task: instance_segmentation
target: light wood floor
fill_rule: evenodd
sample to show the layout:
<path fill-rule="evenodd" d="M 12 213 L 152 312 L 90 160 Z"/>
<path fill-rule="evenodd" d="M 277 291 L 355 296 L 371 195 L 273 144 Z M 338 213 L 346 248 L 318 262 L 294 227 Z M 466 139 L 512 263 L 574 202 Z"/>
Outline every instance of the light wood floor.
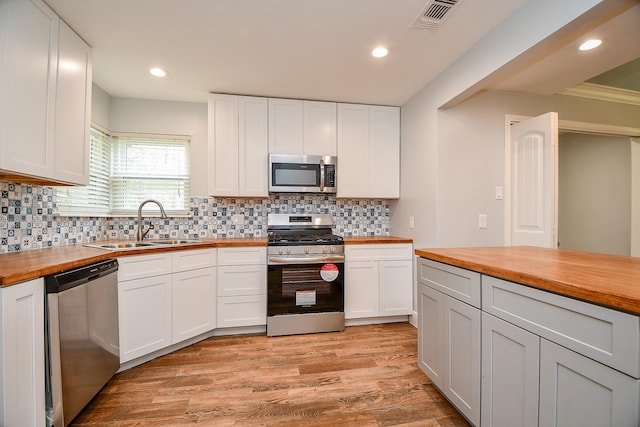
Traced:
<path fill-rule="evenodd" d="M 428 378 L 417 367 L 417 330 L 407 322 L 390 324 L 349 327 L 343 332 L 301 335 L 270 338 L 263 334 L 211 338 L 116 375 L 75 420 L 74 426 L 185 426 L 191 424 L 221 426 L 469 426 L 465 421 L 431 384 Z"/>

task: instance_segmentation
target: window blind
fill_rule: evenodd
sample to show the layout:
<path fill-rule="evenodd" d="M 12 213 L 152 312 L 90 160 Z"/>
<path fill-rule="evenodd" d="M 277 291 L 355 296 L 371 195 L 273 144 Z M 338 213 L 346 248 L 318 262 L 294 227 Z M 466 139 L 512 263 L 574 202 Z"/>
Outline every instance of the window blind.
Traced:
<path fill-rule="evenodd" d="M 143 201 L 151 198 L 160 201 L 168 215 L 184 215 L 189 213 L 190 144 L 189 138 L 169 136 L 126 134 L 112 135 L 111 160 L 111 213 L 115 215 L 136 215 L 139 204 Z M 146 205 L 145 212 L 155 210 L 159 214 L 159 209 L 153 205 Z"/>
<path fill-rule="evenodd" d="M 58 214 L 70 216 L 107 216 L 110 212 L 110 152 L 109 135 L 105 132 L 92 126 L 90 134 L 90 177 L 88 186 L 78 186 L 56 187 L 57 197 Z"/>

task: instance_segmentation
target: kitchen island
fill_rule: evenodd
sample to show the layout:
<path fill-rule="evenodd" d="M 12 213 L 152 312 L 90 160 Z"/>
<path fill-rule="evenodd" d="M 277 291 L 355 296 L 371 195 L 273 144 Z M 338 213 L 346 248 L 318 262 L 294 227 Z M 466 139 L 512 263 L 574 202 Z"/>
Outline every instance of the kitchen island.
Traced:
<path fill-rule="evenodd" d="M 419 367 L 473 425 L 639 426 L 640 387 L 640 259 L 636 258 L 532 247 L 489 247 L 485 248 L 456 248 L 416 249 L 419 329 Z"/>

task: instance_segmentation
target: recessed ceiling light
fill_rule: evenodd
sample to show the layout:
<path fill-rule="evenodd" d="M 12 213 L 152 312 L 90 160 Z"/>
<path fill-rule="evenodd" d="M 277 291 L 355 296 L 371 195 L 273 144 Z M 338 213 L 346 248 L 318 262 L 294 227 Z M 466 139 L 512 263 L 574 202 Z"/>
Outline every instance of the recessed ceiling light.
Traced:
<path fill-rule="evenodd" d="M 374 49 L 373 49 L 372 53 L 371 53 L 373 57 L 380 58 L 384 57 L 388 54 L 388 50 L 386 48 L 382 47 L 378 47 Z"/>
<path fill-rule="evenodd" d="M 166 71 L 160 68 L 152 68 L 149 70 L 151 75 L 158 77 L 165 77 L 167 73 L 166 72 Z"/>
<path fill-rule="evenodd" d="M 595 48 L 601 45 L 602 41 L 598 39 L 592 39 L 586 41 L 580 45 L 579 50 L 584 51 L 590 50 Z"/>

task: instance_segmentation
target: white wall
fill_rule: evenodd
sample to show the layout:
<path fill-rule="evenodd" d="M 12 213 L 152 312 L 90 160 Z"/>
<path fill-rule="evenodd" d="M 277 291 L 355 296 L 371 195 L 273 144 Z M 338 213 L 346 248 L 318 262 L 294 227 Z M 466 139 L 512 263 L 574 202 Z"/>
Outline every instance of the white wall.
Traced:
<path fill-rule="evenodd" d="M 197 103 L 149 100 L 112 97 L 111 102 L 111 113 L 109 130 L 113 132 L 125 132 L 186 135 L 191 136 L 191 197 L 207 197 L 208 145 L 207 120 L 207 103 Z"/>
<path fill-rule="evenodd" d="M 631 143 L 629 137 L 620 137 L 566 133 L 559 137 L 559 248 L 618 255 L 630 255 L 631 233 Z"/>
<path fill-rule="evenodd" d="M 576 119 L 565 106 L 574 102 L 553 97 L 539 97 L 513 94 L 493 93 L 478 95 L 448 110 L 439 110 L 444 105 L 450 106 L 478 92 L 487 83 L 520 65 L 526 59 L 555 43 L 559 35 L 576 25 L 576 19 L 601 2 L 594 0 L 583 0 L 559 3 L 553 0 L 530 0 L 497 27 L 403 106 L 401 112 L 401 198 L 392 204 L 390 230 L 392 234 L 414 238 L 415 247 L 503 245 L 503 206 L 492 197 L 494 187 L 503 183 L 504 169 L 504 113 L 534 115 L 562 108 L 570 121 Z M 489 229 L 484 230 L 477 229 L 478 213 L 487 213 Z M 415 229 L 409 229 L 409 216 L 415 216 Z"/>
<path fill-rule="evenodd" d="M 111 101 L 111 96 L 101 88 L 95 84 L 92 85 L 91 110 L 91 121 L 108 130 L 110 129 Z"/>

